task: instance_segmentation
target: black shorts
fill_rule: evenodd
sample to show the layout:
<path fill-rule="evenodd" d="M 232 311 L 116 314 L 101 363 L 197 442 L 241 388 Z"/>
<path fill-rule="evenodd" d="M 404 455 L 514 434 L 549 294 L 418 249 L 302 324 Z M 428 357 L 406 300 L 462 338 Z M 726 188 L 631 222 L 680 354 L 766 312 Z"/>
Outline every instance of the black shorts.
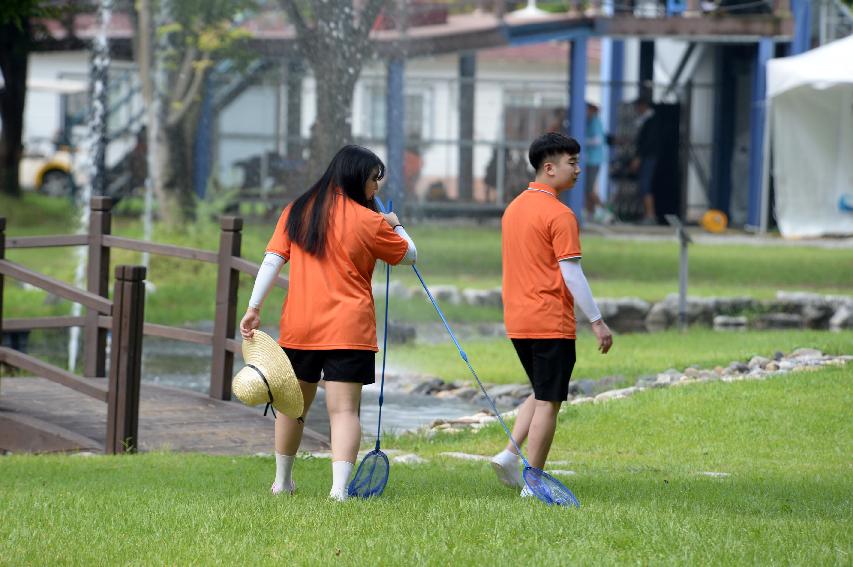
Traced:
<path fill-rule="evenodd" d="M 327 381 L 360 383 L 364 385 L 375 383 L 375 352 L 367 350 L 341 349 L 337 350 L 305 350 L 282 347 L 290 361 L 299 380 L 311 383 L 317 383 L 321 377 Z"/>
<path fill-rule="evenodd" d="M 575 339 L 520 339 L 512 338 L 512 343 L 533 387 L 534 395 L 536 400 L 556 402 L 566 401 L 568 397 L 569 384 L 576 358 Z"/>

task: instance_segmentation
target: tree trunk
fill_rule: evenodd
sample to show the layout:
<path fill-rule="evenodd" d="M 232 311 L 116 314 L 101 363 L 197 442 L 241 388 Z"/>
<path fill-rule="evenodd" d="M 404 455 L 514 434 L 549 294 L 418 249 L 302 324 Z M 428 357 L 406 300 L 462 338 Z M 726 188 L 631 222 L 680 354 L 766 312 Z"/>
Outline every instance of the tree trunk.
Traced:
<path fill-rule="evenodd" d="M 23 119 L 26 96 L 27 74 L 31 35 L 30 21 L 23 18 L 20 28 L 13 24 L 0 24 L 0 68 L 4 81 L 4 86 L 0 91 L 0 120 L 2 120 L 2 134 L 0 134 L 0 191 L 5 194 L 20 197 L 19 163 L 22 155 Z"/>
<path fill-rule="evenodd" d="M 173 127 L 166 127 L 162 143 L 164 151 L 158 153 L 158 157 L 165 161 L 161 164 L 163 176 L 163 187 L 166 209 L 160 212 L 164 218 L 174 226 L 195 219 L 195 200 L 192 182 L 192 151 L 195 133 L 197 111 L 190 109 L 180 122 Z"/>
<path fill-rule="evenodd" d="M 309 164 L 309 183 L 313 183 L 323 174 L 331 159 L 341 147 L 352 142 L 352 104 L 355 82 L 358 76 L 355 64 L 347 65 L 345 61 L 341 67 L 347 67 L 349 72 L 342 71 L 328 60 L 312 62 L 316 84 L 316 98 L 317 108 L 316 121 L 312 127 Z"/>

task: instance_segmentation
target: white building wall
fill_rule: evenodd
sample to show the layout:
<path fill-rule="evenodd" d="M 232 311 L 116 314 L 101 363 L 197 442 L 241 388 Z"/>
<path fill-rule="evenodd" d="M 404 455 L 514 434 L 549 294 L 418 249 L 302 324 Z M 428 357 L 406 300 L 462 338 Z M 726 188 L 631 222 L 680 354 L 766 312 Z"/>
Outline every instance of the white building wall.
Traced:
<path fill-rule="evenodd" d="M 239 184 L 242 174 L 241 169 L 236 166 L 235 162 L 270 151 L 275 151 L 277 147 L 278 114 L 279 104 L 279 89 L 274 84 L 261 84 L 248 89 L 218 115 L 218 158 L 217 162 L 220 179 L 225 185 Z"/>
<path fill-rule="evenodd" d="M 34 87 L 28 88 L 24 113 L 24 142 L 48 141 L 52 140 L 61 126 L 61 93 L 56 89 Z M 89 56 L 86 51 L 70 52 L 32 53 L 29 58 L 28 83 L 32 85 L 55 83 L 62 78 L 72 77 L 77 81 L 86 81 L 88 76 Z"/>
<path fill-rule="evenodd" d="M 714 90 L 711 86 L 714 80 L 714 49 L 707 49 L 701 59 L 693 75 L 693 80 L 696 85 L 692 93 L 692 110 L 690 120 L 691 143 L 695 150 L 696 160 L 688 160 L 687 215 L 687 219 L 691 221 L 698 220 L 709 206 L 707 190 L 699 175 L 699 167 L 703 171 L 705 182 L 710 184 L 714 125 Z"/>
<path fill-rule="evenodd" d="M 451 55 L 410 60 L 405 63 L 406 93 L 423 93 L 425 104 L 424 140 L 420 144 L 423 166 L 417 192 L 422 195 L 431 181 L 441 181 L 451 195 L 455 195 L 458 168 L 459 106 L 458 57 Z M 540 62 L 518 62 L 481 59 L 477 63 L 474 113 L 474 165 L 475 191 L 481 191 L 482 178 L 493 154 L 494 144 L 503 142 L 503 114 L 507 91 L 526 91 L 567 101 L 568 60 L 547 60 Z M 260 138 L 271 134 L 269 128 L 274 121 L 258 115 L 274 107 L 275 89 L 257 85 L 249 89 L 220 115 L 218 161 L 220 174 L 225 183 L 239 183 L 239 171 L 229 165 L 236 160 L 255 155 L 268 146 Z M 370 85 L 379 86 L 383 92 L 386 82 L 386 68 L 382 61 L 364 68 L 354 93 L 352 113 L 353 133 L 357 139 L 364 139 L 369 133 Z M 302 94 L 301 135 L 307 139 L 316 116 L 315 95 L 316 83 L 309 74 L 303 81 Z M 597 101 L 601 98 L 597 65 L 589 65 L 588 99 Z M 367 143 L 384 159 L 386 155 L 383 132 L 379 140 L 372 140 Z M 253 130 L 259 139 L 253 142 L 246 135 Z"/>

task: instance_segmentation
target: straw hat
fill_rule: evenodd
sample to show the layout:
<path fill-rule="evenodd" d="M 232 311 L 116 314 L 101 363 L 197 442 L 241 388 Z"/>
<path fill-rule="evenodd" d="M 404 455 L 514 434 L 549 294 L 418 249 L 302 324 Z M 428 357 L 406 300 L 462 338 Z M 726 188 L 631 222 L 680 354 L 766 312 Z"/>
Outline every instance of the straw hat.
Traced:
<path fill-rule="evenodd" d="M 242 341 L 242 352 L 246 366 L 237 373 L 232 382 L 232 390 L 236 397 L 246 405 L 252 406 L 269 402 L 275 409 L 292 418 L 302 417 L 303 411 L 303 396 L 290 361 L 277 342 L 264 332 L 255 329 L 253 338 Z"/>

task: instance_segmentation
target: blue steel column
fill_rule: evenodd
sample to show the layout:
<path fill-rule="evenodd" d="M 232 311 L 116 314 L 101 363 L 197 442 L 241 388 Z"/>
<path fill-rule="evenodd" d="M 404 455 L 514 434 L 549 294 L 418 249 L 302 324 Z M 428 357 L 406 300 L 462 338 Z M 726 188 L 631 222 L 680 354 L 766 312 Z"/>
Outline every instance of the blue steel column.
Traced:
<path fill-rule="evenodd" d="M 640 40 L 639 65 L 639 74 L 640 90 L 639 95 L 652 99 L 654 94 L 654 71 L 655 49 L 655 42 L 652 40 Z"/>
<path fill-rule="evenodd" d="M 401 58 L 395 58 L 388 61 L 387 82 L 387 107 L 386 127 L 387 149 L 387 193 L 394 203 L 394 209 L 402 212 L 404 205 L 405 192 L 404 183 L 404 155 L 405 135 L 404 124 L 405 110 L 404 83 L 405 61 Z"/>
<path fill-rule="evenodd" d="M 619 111 L 623 96 L 624 52 L 624 44 L 623 40 L 607 39 L 601 41 L 609 43 L 609 66 L 606 77 L 607 89 L 607 97 L 601 102 L 604 109 L 603 124 L 606 134 L 614 135 L 618 131 L 619 121 Z M 611 157 L 610 145 L 606 145 L 601 175 L 604 199 L 609 199 L 610 191 L 609 165 Z"/>
<path fill-rule="evenodd" d="M 205 76 L 202 88 L 202 98 L 193 147 L 193 185 L 197 197 L 204 199 L 212 168 L 213 156 L 212 140 L 213 136 L 212 81 L 210 73 Z"/>
<path fill-rule="evenodd" d="M 752 90 L 752 102 L 750 120 L 749 189 L 747 225 L 753 227 L 759 227 L 761 223 L 761 203 L 763 180 L 764 131 L 766 118 L 766 69 L 768 60 L 773 56 L 774 44 L 770 38 L 761 38 L 757 45 L 757 53 L 754 70 Z"/>
<path fill-rule="evenodd" d="M 569 109 L 570 135 L 574 138 L 583 146 L 586 139 L 586 103 L 585 98 L 587 67 L 587 36 L 583 35 L 571 40 L 569 96 Z M 585 154 L 582 150 L 580 158 L 581 173 L 573 189 L 564 194 L 563 200 L 571 207 L 579 221 L 583 223 L 585 170 Z"/>
<path fill-rule="evenodd" d="M 791 44 L 790 55 L 796 55 L 802 53 L 811 49 L 811 4 L 810 0 L 791 0 L 791 10 L 794 20 L 794 36 Z"/>
<path fill-rule="evenodd" d="M 713 128 L 710 185 L 710 207 L 721 210 L 729 216 L 732 188 L 731 169 L 734 146 L 734 119 L 736 108 L 735 94 L 737 90 L 733 62 L 732 47 L 728 45 L 717 45 L 714 62 Z"/>
<path fill-rule="evenodd" d="M 460 201 L 473 201 L 473 173 L 474 147 L 473 142 L 475 135 L 475 89 L 476 67 L 476 56 L 475 52 L 460 54 L 459 61 L 459 138 L 460 142 L 459 151 L 458 193 Z"/>

